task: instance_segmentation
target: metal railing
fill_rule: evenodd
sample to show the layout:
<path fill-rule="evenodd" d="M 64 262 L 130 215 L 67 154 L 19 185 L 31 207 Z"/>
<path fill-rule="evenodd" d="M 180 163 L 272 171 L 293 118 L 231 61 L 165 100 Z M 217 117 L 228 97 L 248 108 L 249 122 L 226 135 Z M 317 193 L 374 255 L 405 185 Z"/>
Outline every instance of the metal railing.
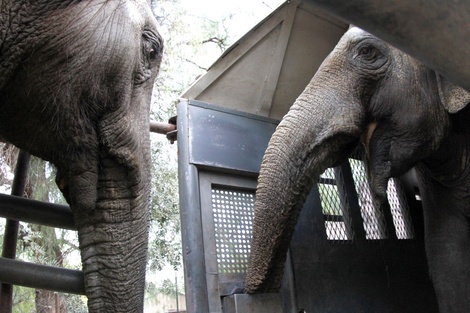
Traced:
<path fill-rule="evenodd" d="M 20 151 L 15 171 L 11 195 L 0 194 L 0 217 L 6 218 L 5 232 L 4 236 L 2 254 L 0 258 L 0 280 L 1 284 L 0 295 L 0 312 L 7 313 L 12 311 L 13 284 L 33 288 L 85 295 L 84 276 L 82 271 L 50 266 L 42 265 L 16 260 L 16 248 L 18 239 L 19 221 L 71 230 L 76 230 L 72 211 L 69 206 L 50 203 L 23 198 L 28 174 L 30 155 L 24 151 Z M 168 123 L 150 121 L 150 132 L 166 135 L 170 141 L 176 140 L 176 132 L 175 117 Z"/>

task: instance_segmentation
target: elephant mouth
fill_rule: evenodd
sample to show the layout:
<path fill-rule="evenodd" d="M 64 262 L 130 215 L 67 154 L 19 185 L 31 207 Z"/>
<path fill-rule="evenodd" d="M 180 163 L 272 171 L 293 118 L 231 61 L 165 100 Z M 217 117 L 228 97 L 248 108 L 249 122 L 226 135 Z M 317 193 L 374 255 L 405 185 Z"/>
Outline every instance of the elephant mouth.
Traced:
<path fill-rule="evenodd" d="M 360 142 L 362 143 L 365 148 L 366 152 L 367 155 L 370 156 L 370 144 L 371 138 L 373 135 L 377 127 L 377 122 L 371 122 L 373 123 L 369 123 L 366 127 L 366 131 L 362 134 L 360 138 Z"/>

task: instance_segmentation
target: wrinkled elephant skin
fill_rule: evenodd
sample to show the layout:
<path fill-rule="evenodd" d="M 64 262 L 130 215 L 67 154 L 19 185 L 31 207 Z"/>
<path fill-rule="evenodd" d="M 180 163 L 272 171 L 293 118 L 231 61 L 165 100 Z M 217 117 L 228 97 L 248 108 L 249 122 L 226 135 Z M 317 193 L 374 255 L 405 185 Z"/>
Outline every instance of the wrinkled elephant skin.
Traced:
<path fill-rule="evenodd" d="M 5 0 L 1 3 L 0 38 L 0 136 L 5 140 L 55 164 L 58 170 L 56 181 L 73 210 L 78 231 L 89 312 L 142 312 L 144 291 L 148 233 L 150 180 L 149 114 L 150 96 L 161 59 L 163 44 L 156 28 L 156 21 L 146 0 L 86 1 L 47 1 Z"/>
<path fill-rule="evenodd" d="M 262 162 L 256 198 L 252 248 L 245 288 L 248 293 L 269 292 L 279 290 L 287 250 L 300 210 L 311 187 L 325 169 L 341 162 L 360 141 L 365 145 L 368 174 L 376 205 L 382 208 L 385 204 L 388 178 L 403 174 L 414 166 L 418 174 L 425 222 L 425 242 L 429 268 L 438 300 L 441 313 L 470 312 L 470 122 L 469 92 L 452 84 L 439 74 L 409 56 L 358 28 L 351 28 L 325 60 L 311 81 L 283 119 L 271 139 Z"/>

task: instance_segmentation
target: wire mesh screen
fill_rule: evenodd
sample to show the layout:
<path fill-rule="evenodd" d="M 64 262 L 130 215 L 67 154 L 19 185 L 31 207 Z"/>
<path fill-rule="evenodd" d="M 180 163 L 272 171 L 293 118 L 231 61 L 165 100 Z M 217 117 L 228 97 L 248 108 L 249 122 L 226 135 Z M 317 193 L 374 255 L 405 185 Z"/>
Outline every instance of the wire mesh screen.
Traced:
<path fill-rule="evenodd" d="M 375 208 L 367 179 L 364 165 L 362 161 L 355 159 L 349 159 L 349 161 L 358 198 L 359 205 L 361 209 L 361 215 L 363 220 L 363 224 L 366 235 L 366 239 L 374 240 L 387 238 L 387 233 L 384 216 L 383 212 Z"/>
<path fill-rule="evenodd" d="M 237 274 L 246 272 L 252 235 L 252 227 L 255 193 L 246 191 L 223 189 L 212 187 L 212 207 L 214 218 L 215 237 L 217 258 L 218 272 L 228 274 L 234 273 Z"/>
<path fill-rule="evenodd" d="M 349 206 L 347 206 L 344 196 L 342 202 L 340 191 L 338 187 L 337 181 L 334 168 L 328 168 L 320 177 L 318 187 L 322 210 L 325 220 L 325 226 L 327 239 L 333 241 L 342 242 L 353 239 L 353 230 L 350 221 Z"/>
<path fill-rule="evenodd" d="M 393 219 L 395 229 L 396 233 L 398 239 L 414 239 L 414 230 L 412 222 L 408 205 L 406 201 L 402 201 L 399 194 L 403 194 L 403 191 L 398 189 L 402 189 L 401 185 L 395 178 L 389 179 L 387 193 Z"/>

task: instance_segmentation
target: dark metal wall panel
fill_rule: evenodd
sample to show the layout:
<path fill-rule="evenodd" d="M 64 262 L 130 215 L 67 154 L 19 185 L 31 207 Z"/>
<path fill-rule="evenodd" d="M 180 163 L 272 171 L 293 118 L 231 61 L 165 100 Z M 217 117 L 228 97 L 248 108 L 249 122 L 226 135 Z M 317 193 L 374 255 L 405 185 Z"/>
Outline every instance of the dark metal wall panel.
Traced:
<path fill-rule="evenodd" d="M 314 188 L 302 210 L 290 246 L 293 264 L 298 305 L 308 312 L 324 313 L 329 312 L 359 313 L 364 312 L 395 312 L 399 313 L 438 312 L 437 305 L 427 266 L 422 233 L 417 238 L 410 240 L 389 239 L 385 240 L 365 240 L 362 224 L 356 227 L 355 238 L 352 242 L 341 243 L 327 240 L 325 232 L 324 217 L 321 211 L 318 189 Z M 358 203 L 351 203 L 355 222 L 360 216 Z M 422 224 L 418 213 L 414 224 Z M 388 231 L 393 232 L 392 225 L 388 225 Z M 351 186 L 351 181 L 345 181 L 346 185 Z M 348 201 L 355 202 L 350 197 Z M 413 210 L 420 210 L 417 206 Z"/>
<path fill-rule="evenodd" d="M 228 297 L 224 298 L 224 305 L 225 313 L 237 313 L 260 312 L 279 313 L 283 313 L 281 305 L 280 306 L 281 300 L 279 294 L 261 294 L 253 296 L 247 295 L 238 294 Z"/>
<path fill-rule="evenodd" d="M 267 146 L 269 140 L 277 125 L 277 121 L 253 115 L 226 109 L 222 110 L 214 106 L 191 100 L 189 103 L 188 112 L 190 119 L 191 126 L 189 129 L 189 157 L 190 163 L 197 165 L 254 174 L 259 172 L 261 161 Z"/>

